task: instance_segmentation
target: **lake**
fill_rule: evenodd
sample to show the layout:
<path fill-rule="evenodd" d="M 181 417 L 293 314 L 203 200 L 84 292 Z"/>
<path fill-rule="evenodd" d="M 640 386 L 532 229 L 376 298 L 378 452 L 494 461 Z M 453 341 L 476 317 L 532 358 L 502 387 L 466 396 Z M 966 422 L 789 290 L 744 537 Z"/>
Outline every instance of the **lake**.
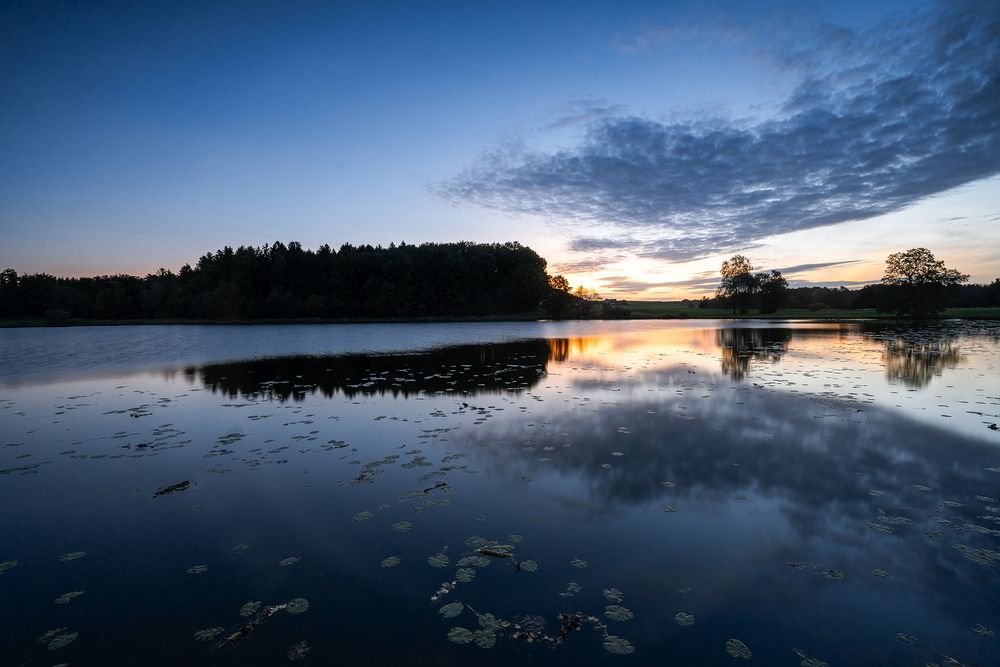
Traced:
<path fill-rule="evenodd" d="M 691 321 L 341 325 L 175 326 L 0 329 L 0 663 L 12 665 L 202 665 L 350 664 L 728 665 L 989 665 L 1000 660 L 1000 328 L 997 324 L 948 322 L 916 329 L 869 323 Z"/>

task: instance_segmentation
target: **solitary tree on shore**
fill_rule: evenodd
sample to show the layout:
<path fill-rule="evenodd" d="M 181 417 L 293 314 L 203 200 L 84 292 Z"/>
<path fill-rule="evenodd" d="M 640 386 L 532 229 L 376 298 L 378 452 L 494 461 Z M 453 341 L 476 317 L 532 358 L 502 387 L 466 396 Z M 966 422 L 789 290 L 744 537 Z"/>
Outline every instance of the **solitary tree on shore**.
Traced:
<path fill-rule="evenodd" d="M 742 255 L 736 255 L 723 262 L 720 271 L 722 280 L 716 294 L 717 298 L 727 300 L 732 306 L 734 316 L 738 310 L 745 311 L 750 307 L 751 301 L 757 289 L 757 281 L 752 272 L 754 268 L 748 258 Z"/>
<path fill-rule="evenodd" d="M 882 282 L 888 289 L 888 301 L 882 309 L 895 312 L 899 316 L 911 316 L 918 319 L 939 314 L 946 308 L 948 290 L 968 281 L 969 276 L 954 269 L 949 269 L 926 248 L 914 248 L 904 252 L 893 253 L 886 259 L 886 267 Z"/>

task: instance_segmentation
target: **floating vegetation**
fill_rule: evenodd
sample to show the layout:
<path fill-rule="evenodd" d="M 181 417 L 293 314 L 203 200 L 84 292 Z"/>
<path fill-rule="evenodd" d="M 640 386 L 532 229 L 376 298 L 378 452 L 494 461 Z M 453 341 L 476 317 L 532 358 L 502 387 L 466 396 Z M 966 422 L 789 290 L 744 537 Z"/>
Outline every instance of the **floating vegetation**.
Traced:
<path fill-rule="evenodd" d="M 727 654 L 732 657 L 746 660 L 750 660 L 752 656 L 752 652 L 746 644 L 738 639 L 732 638 L 727 641 L 725 646 Z"/>
<path fill-rule="evenodd" d="M 449 630 L 447 637 L 449 641 L 458 644 L 467 644 L 473 641 L 474 633 L 466 628 L 460 627 L 454 627 Z"/>
<path fill-rule="evenodd" d="M 211 640 L 218 636 L 224 632 L 224 628 L 220 626 L 217 626 L 208 628 L 197 631 L 193 634 L 193 637 L 196 641 L 203 642 Z"/>
<path fill-rule="evenodd" d="M 250 544 L 239 544 L 233 547 L 233 552 L 240 554 L 245 553 L 250 548 Z"/>
<path fill-rule="evenodd" d="M 487 629 L 482 629 L 474 631 L 473 635 L 473 641 L 479 648 L 488 649 L 493 648 L 496 641 L 496 634 L 493 630 Z"/>
<path fill-rule="evenodd" d="M 664 506 L 663 508 L 663 512 L 668 513 L 672 513 L 676 512 L 676 509 L 672 506 Z"/>
<path fill-rule="evenodd" d="M 891 527 L 877 522 L 868 522 L 867 526 L 875 531 L 880 532 L 886 534 L 891 534 L 896 531 Z"/>
<path fill-rule="evenodd" d="M 574 559 L 570 561 L 570 565 L 574 567 L 579 569 L 583 569 L 588 567 L 587 561 L 578 558 L 574 558 Z"/>
<path fill-rule="evenodd" d="M 476 570 L 469 568 L 458 568 L 455 574 L 455 580 L 461 583 L 469 583 L 475 579 L 476 575 Z"/>
<path fill-rule="evenodd" d="M 239 612 L 239 616 L 246 618 L 252 616 L 258 612 L 262 603 L 261 601 L 248 601 L 241 606 Z"/>
<path fill-rule="evenodd" d="M 840 570 L 836 569 L 829 569 L 816 572 L 821 576 L 831 579 L 841 581 L 847 579 L 847 574 Z"/>
<path fill-rule="evenodd" d="M 294 598 L 284 605 L 286 612 L 290 614 L 300 614 L 306 612 L 309 608 L 310 604 L 307 599 L 299 597 L 300 598 Z"/>
<path fill-rule="evenodd" d="M 7 561 L 0 562 L 0 574 L 15 567 L 19 564 L 17 560 L 9 560 Z"/>
<path fill-rule="evenodd" d="M 477 550 L 491 545 L 492 541 L 478 535 L 474 535 L 469 537 L 465 540 L 465 544 L 470 547 Z"/>
<path fill-rule="evenodd" d="M 982 624 L 976 624 L 970 628 L 974 633 L 991 638 L 993 638 L 995 635 L 994 631 L 989 627 Z"/>
<path fill-rule="evenodd" d="M 450 563 L 450 558 L 445 554 L 439 552 L 428 557 L 427 560 L 428 565 L 438 568 L 447 567 Z"/>
<path fill-rule="evenodd" d="M 86 556 L 88 552 L 82 551 L 77 551 L 73 552 L 69 552 L 58 557 L 58 561 L 62 562 L 66 562 L 80 559 Z"/>
<path fill-rule="evenodd" d="M 794 647 L 793 651 L 800 659 L 800 667 L 829 667 L 829 664 L 819 659 L 809 655 L 800 649 Z"/>
<path fill-rule="evenodd" d="M 458 560 L 456 564 L 457 566 L 462 567 L 472 566 L 481 568 L 489 565 L 491 561 L 490 559 L 480 555 L 476 554 L 475 555 L 465 556 Z"/>
<path fill-rule="evenodd" d="M 622 602 L 624 599 L 623 592 L 616 588 L 612 587 L 603 590 L 603 594 L 606 599 L 613 602 Z"/>
<path fill-rule="evenodd" d="M 370 511 L 365 510 L 365 511 L 360 512 L 353 516 L 352 520 L 356 522 L 361 522 L 369 520 L 373 518 L 374 514 Z"/>
<path fill-rule="evenodd" d="M 203 564 L 197 564 L 187 569 L 186 573 L 194 575 L 199 575 L 204 573 L 208 571 L 208 566 Z"/>
<path fill-rule="evenodd" d="M 981 548 L 975 548 L 962 544 L 957 543 L 952 546 L 961 553 L 967 559 L 978 564 L 986 566 L 993 566 L 1000 558 L 1000 553 L 989 549 Z"/>
<path fill-rule="evenodd" d="M 695 621 L 695 617 L 693 615 L 683 612 L 678 612 L 674 617 L 675 622 L 680 626 L 688 626 L 693 625 Z"/>
<path fill-rule="evenodd" d="M 180 482 L 170 485 L 161 488 L 154 493 L 152 497 L 157 497 L 172 494 L 186 490 L 193 484 L 188 479 Z"/>
<path fill-rule="evenodd" d="M 889 573 L 882 569 L 877 568 L 872 571 L 873 575 L 880 578 L 889 578 Z"/>
<path fill-rule="evenodd" d="M 455 580 L 450 582 L 444 582 L 438 589 L 431 597 L 430 599 L 432 603 L 435 602 L 452 591 L 458 583 Z"/>
<path fill-rule="evenodd" d="M 302 640 L 290 646 L 286 653 L 288 660 L 292 662 L 297 662 L 306 659 L 311 649 L 306 640 Z"/>
<path fill-rule="evenodd" d="M 287 567 L 293 565 L 297 563 L 302 559 L 298 556 L 293 556 L 282 559 L 277 563 L 281 567 Z"/>
<path fill-rule="evenodd" d="M 453 602 L 442 606 L 439 610 L 439 612 L 444 618 L 448 619 L 456 617 L 464 611 L 464 604 L 461 602 Z"/>
<path fill-rule="evenodd" d="M 896 633 L 895 637 L 896 639 L 905 643 L 913 643 L 917 642 L 917 638 L 913 635 L 904 633 Z"/>
<path fill-rule="evenodd" d="M 80 591 L 73 591 L 65 593 L 61 595 L 54 600 L 55 604 L 63 605 L 67 604 L 75 598 L 82 595 L 86 592 L 82 590 Z"/>
<path fill-rule="evenodd" d="M 532 560 L 528 560 L 524 561 L 517 562 L 518 569 L 527 572 L 536 572 L 538 569 L 538 565 L 536 561 Z"/>
<path fill-rule="evenodd" d="M 49 630 L 38 638 L 38 642 L 46 645 L 47 650 L 54 651 L 64 647 L 76 640 L 78 636 L 78 632 L 68 632 L 66 627 L 62 627 Z"/>
<path fill-rule="evenodd" d="M 621 655 L 627 655 L 632 654 L 635 650 L 634 646 L 626 639 L 613 635 L 605 635 L 603 643 L 603 648 L 610 653 Z"/>
<path fill-rule="evenodd" d="M 403 533 L 408 532 L 412 529 L 412 524 L 407 521 L 400 521 L 392 524 L 392 531 Z"/>
<path fill-rule="evenodd" d="M 394 567 L 399 565 L 401 561 L 400 557 L 395 555 L 384 558 L 380 563 L 380 567 L 385 568 L 389 568 Z"/>
<path fill-rule="evenodd" d="M 582 591 L 582 587 L 576 582 L 571 581 L 567 585 L 564 591 L 558 594 L 562 597 L 571 597 Z"/>
<path fill-rule="evenodd" d="M 267 620 L 280 611 L 286 609 L 287 604 L 281 604 L 265 607 L 250 621 L 245 625 L 237 629 L 226 636 L 217 644 L 217 648 L 234 647 Z"/>
<path fill-rule="evenodd" d="M 605 607 L 605 616 L 612 620 L 622 622 L 632 620 L 634 617 L 634 613 L 630 610 L 624 607 L 617 605 L 610 605 Z"/>
<path fill-rule="evenodd" d="M 507 536 L 507 540 L 512 543 L 519 543 L 523 541 L 524 537 L 518 534 L 510 534 Z"/>

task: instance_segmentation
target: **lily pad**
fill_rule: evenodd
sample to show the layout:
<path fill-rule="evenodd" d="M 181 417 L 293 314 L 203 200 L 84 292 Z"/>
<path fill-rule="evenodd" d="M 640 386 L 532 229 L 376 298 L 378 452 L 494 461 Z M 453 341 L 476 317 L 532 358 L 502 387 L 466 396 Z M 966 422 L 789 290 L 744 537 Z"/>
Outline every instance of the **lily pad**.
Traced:
<path fill-rule="evenodd" d="M 536 561 L 532 560 L 527 560 L 520 563 L 520 567 L 522 571 L 529 572 L 534 572 L 538 570 L 538 565 Z"/>
<path fill-rule="evenodd" d="M 478 630 L 473 633 L 473 639 L 478 648 L 489 649 L 494 647 L 496 640 L 496 633 L 492 630 L 486 629 L 484 630 Z"/>
<path fill-rule="evenodd" d="M 208 570 L 208 566 L 203 564 L 198 564 L 189 568 L 187 571 L 188 574 L 197 575 L 203 574 Z"/>
<path fill-rule="evenodd" d="M 78 636 L 78 632 L 67 632 L 67 627 L 51 629 L 38 638 L 38 642 L 46 644 L 46 648 L 51 651 L 55 651 L 64 647 L 76 640 Z"/>
<path fill-rule="evenodd" d="M 439 610 L 439 612 L 443 617 L 448 619 L 456 617 L 464 611 L 464 604 L 460 602 L 453 602 L 442 606 Z"/>
<path fill-rule="evenodd" d="M 617 605 L 608 605 L 605 610 L 605 616 L 610 619 L 616 621 L 620 621 L 622 622 L 632 620 L 634 617 L 634 613 L 630 610 L 624 607 Z"/>
<path fill-rule="evenodd" d="M 88 553 L 84 551 L 76 551 L 74 552 L 69 552 L 58 557 L 59 562 L 66 562 L 76 560 L 85 557 Z"/>
<path fill-rule="evenodd" d="M 71 591 L 64 594 L 55 599 L 55 604 L 65 605 L 69 603 L 73 599 L 85 593 L 85 591 Z"/>
<path fill-rule="evenodd" d="M 7 560 L 9 561 L 0 562 L 0 573 L 4 572 L 11 569 L 16 566 L 17 566 L 18 562 L 17 560 Z"/>
<path fill-rule="evenodd" d="M 407 521 L 400 521 L 392 524 L 392 530 L 396 532 L 409 532 L 412 528 L 412 524 Z"/>
<path fill-rule="evenodd" d="M 694 624 L 695 620 L 694 616 L 690 614 L 683 612 L 678 612 L 674 618 L 676 623 L 680 626 L 689 626 Z"/>
<path fill-rule="evenodd" d="M 610 588 L 604 589 L 603 594 L 606 599 L 613 602 L 622 602 L 624 598 L 623 593 L 617 588 L 612 587 Z"/>
<path fill-rule="evenodd" d="M 295 564 L 301 560 L 301 557 L 295 556 L 285 558 L 278 562 L 278 565 L 282 567 L 287 567 Z"/>
<path fill-rule="evenodd" d="M 971 627 L 971 629 L 974 633 L 985 636 L 991 638 L 995 636 L 995 632 L 990 628 L 981 624 L 977 624 Z"/>
<path fill-rule="evenodd" d="M 250 548 L 250 544 L 239 544 L 233 547 L 233 552 L 238 553 L 244 553 Z"/>
<path fill-rule="evenodd" d="M 448 633 L 448 640 L 457 644 L 467 644 L 473 641 L 474 633 L 466 628 L 458 627 L 452 627 Z"/>
<path fill-rule="evenodd" d="M 195 632 L 193 636 L 196 641 L 203 642 L 213 639 L 224 632 L 224 628 L 220 626 L 203 629 Z"/>
<path fill-rule="evenodd" d="M 379 565 L 383 568 L 389 568 L 394 567 L 399 565 L 401 561 L 400 557 L 396 556 L 390 556 L 383 559 Z"/>
<path fill-rule="evenodd" d="M 437 553 L 427 558 L 427 562 L 430 566 L 438 568 L 445 567 L 449 565 L 450 561 L 449 557 L 442 553 Z"/>
<path fill-rule="evenodd" d="M 750 660 L 752 656 L 752 652 L 746 644 L 740 640 L 730 638 L 726 643 L 726 653 L 732 657 L 746 660 Z"/>
<path fill-rule="evenodd" d="M 258 612 L 262 603 L 261 601 L 248 601 L 242 605 L 239 611 L 239 616 L 246 618 L 252 616 Z"/>
<path fill-rule="evenodd" d="M 577 558 L 570 561 L 570 565 L 579 569 L 583 569 L 588 567 L 587 561 Z"/>
<path fill-rule="evenodd" d="M 890 576 L 888 572 L 882 569 L 877 568 L 872 571 L 873 575 L 880 578 L 887 578 Z"/>
<path fill-rule="evenodd" d="M 613 654 L 626 655 L 633 653 L 635 650 L 634 646 L 627 640 L 621 637 L 610 635 L 606 635 L 603 644 L 604 649 Z"/>
<path fill-rule="evenodd" d="M 358 513 L 352 517 L 352 520 L 356 522 L 361 522 L 369 520 L 375 516 L 372 512 L 366 510 Z"/>
<path fill-rule="evenodd" d="M 474 535 L 469 537 L 465 540 L 465 544 L 470 547 L 476 549 L 484 548 L 492 544 L 492 541 L 478 535 Z"/>
<path fill-rule="evenodd" d="M 456 581 L 463 583 L 468 583 L 472 581 L 476 576 L 476 570 L 469 568 L 459 568 L 456 572 L 455 577 Z"/>
<path fill-rule="evenodd" d="M 285 611 L 290 614 L 301 614 L 308 610 L 310 605 L 308 600 L 304 598 L 295 598 L 286 603 Z"/>

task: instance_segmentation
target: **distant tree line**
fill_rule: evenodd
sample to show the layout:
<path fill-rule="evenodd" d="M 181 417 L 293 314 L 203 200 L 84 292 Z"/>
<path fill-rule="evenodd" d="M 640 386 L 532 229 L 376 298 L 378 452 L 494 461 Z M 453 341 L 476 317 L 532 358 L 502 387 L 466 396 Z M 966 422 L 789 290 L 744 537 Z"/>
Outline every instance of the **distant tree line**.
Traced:
<path fill-rule="evenodd" d="M 1000 306 L 1000 277 L 989 284 L 966 284 L 968 276 L 946 266 L 925 248 L 915 248 L 892 254 L 886 259 L 886 268 L 881 283 L 868 285 L 854 291 L 846 288 L 816 287 L 787 288 L 787 283 L 778 271 L 754 274 L 750 259 L 738 254 L 723 263 L 720 270 L 721 282 L 714 298 L 703 297 L 698 307 L 729 308 L 746 312 L 751 308 L 757 308 L 764 313 L 773 312 L 778 308 L 805 309 L 815 311 L 830 310 L 869 309 L 917 318 L 937 315 L 947 308 Z"/>
<path fill-rule="evenodd" d="M 228 247 L 202 256 L 194 266 L 186 264 L 177 273 L 164 269 L 146 276 L 110 275 L 87 278 L 62 278 L 43 273 L 19 275 L 11 268 L 0 273 L 0 318 L 47 318 L 53 321 L 72 318 L 108 320 L 137 319 L 183 319 L 244 320 L 282 318 L 464 317 L 538 312 L 557 290 L 550 286 L 545 260 L 532 250 L 517 243 L 457 243 L 377 246 L 344 244 L 338 251 L 326 244 L 313 251 L 295 242 L 259 246 Z M 570 295 L 572 303 L 583 300 Z"/>

